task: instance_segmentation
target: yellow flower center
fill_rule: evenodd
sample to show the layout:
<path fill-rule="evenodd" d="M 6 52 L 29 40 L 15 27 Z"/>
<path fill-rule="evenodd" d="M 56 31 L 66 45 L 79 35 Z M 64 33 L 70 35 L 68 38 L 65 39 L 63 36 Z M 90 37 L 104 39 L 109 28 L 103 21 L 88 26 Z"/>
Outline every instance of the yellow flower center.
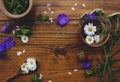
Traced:
<path fill-rule="evenodd" d="M 22 65 L 22 68 L 25 68 L 25 65 Z"/>
<path fill-rule="evenodd" d="M 92 27 L 88 27 L 88 31 L 92 32 L 93 28 Z"/>
<path fill-rule="evenodd" d="M 30 64 L 33 65 L 33 61 L 30 61 Z"/>
<path fill-rule="evenodd" d="M 92 39 L 90 38 L 88 38 L 88 41 L 92 41 Z"/>
<path fill-rule="evenodd" d="M 23 40 L 26 40 L 26 37 L 23 37 Z"/>

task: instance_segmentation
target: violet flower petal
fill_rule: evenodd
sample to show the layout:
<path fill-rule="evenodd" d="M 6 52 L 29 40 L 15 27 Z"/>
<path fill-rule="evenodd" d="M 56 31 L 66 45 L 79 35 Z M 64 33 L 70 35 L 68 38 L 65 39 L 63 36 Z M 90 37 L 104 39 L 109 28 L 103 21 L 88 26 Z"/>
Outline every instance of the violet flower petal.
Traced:
<path fill-rule="evenodd" d="M 14 42 L 12 37 L 6 37 L 2 39 L 2 41 L 5 45 L 6 48 L 9 49 L 13 46 L 14 46 L 15 43 Z"/>
<path fill-rule="evenodd" d="M 5 50 L 5 45 L 2 43 L 0 43 L 0 52 L 6 51 Z"/>
<path fill-rule="evenodd" d="M 82 69 L 86 69 L 90 67 L 92 64 L 92 62 L 88 60 L 86 62 L 85 60 L 82 64 Z"/>
<path fill-rule="evenodd" d="M 59 14 L 57 18 L 57 20 L 58 24 L 59 24 L 63 26 L 67 24 L 69 20 L 66 14 Z"/>
<path fill-rule="evenodd" d="M 90 13 L 88 14 L 86 19 L 90 19 L 97 20 L 98 19 L 96 15 L 94 13 Z"/>
<path fill-rule="evenodd" d="M 11 27 L 11 25 L 7 23 L 8 24 L 6 24 L 2 27 L 1 32 L 6 34 L 10 33 Z"/>

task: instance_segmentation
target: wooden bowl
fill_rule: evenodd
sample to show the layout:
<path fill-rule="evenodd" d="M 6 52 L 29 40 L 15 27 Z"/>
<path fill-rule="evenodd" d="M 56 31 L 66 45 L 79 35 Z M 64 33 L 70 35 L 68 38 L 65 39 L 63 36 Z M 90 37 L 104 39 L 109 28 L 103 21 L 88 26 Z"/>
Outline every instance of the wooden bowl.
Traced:
<path fill-rule="evenodd" d="M 33 2 L 33 0 L 29 0 L 29 5 L 27 10 L 21 14 L 17 15 L 14 15 L 9 12 L 6 8 L 5 3 L 4 5 L 4 0 L 0 0 L 0 8 L 3 13 L 7 16 L 11 18 L 21 18 L 25 16 L 29 13 L 32 8 Z"/>
<path fill-rule="evenodd" d="M 110 34 L 109 25 L 103 22 L 98 20 L 99 21 L 87 20 L 85 21 L 81 20 L 81 26 L 80 24 L 81 28 L 80 31 L 80 35 L 84 43 L 92 47 L 98 47 L 102 46 L 109 40 Z M 85 24 L 89 24 L 87 23 L 93 23 L 97 25 L 98 24 L 102 25 L 100 26 L 102 27 L 100 28 L 105 30 L 104 36 L 103 34 L 100 38 L 100 42 L 91 44 L 89 44 L 85 41 L 85 37 L 86 37 L 83 29 Z"/>

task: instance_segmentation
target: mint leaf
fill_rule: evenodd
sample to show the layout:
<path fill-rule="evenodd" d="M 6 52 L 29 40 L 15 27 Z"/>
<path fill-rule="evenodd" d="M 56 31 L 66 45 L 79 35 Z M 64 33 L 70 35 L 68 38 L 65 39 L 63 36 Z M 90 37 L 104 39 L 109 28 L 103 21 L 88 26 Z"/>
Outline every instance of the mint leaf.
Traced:
<path fill-rule="evenodd" d="M 21 38 L 21 34 L 17 31 L 15 33 L 15 37 L 17 38 Z"/>
<path fill-rule="evenodd" d="M 23 29 L 21 30 L 23 35 L 28 35 L 32 33 L 32 31 L 28 29 Z"/>

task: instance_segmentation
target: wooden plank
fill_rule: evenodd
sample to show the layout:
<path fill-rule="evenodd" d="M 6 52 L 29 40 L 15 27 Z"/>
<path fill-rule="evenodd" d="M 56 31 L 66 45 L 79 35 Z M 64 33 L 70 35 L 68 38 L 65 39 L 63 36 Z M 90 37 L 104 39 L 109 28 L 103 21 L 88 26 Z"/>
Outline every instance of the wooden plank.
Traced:
<path fill-rule="evenodd" d="M 85 12 L 91 12 L 93 9 L 98 8 L 102 8 L 106 11 L 106 15 L 116 12 L 120 11 L 120 1 L 118 0 L 69 0 L 33 0 L 34 2 L 34 7 L 32 11 L 34 12 L 33 16 L 35 20 L 37 18 L 38 14 L 43 13 L 49 8 L 45 6 L 47 5 L 45 4 L 51 3 L 51 7 L 50 8 L 56 13 L 52 14 L 46 14 L 49 16 L 55 19 L 54 23 L 46 25 L 47 24 L 39 23 L 38 21 L 34 21 L 32 28 L 33 30 L 33 34 L 34 35 L 30 36 L 28 44 L 23 44 L 20 40 L 20 39 L 14 37 L 12 33 L 8 35 L 0 33 L 0 43 L 2 38 L 2 37 L 9 36 L 13 36 L 16 43 L 14 47 L 9 50 L 7 50 L 7 59 L 5 60 L 0 60 L 0 82 L 2 82 L 7 78 L 12 75 L 18 70 L 20 66 L 28 57 L 32 57 L 36 58 L 39 63 L 38 70 L 38 72 L 43 74 L 43 78 L 44 82 L 48 82 L 48 80 L 52 80 L 54 82 L 75 82 L 73 81 L 80 82 L 90 82 L 88 81 L 98 82 L 99 79 L 94 77 L 90 78 L 84 78 L 84 72 L 81 68 L 82 63 L 78 62 L 77 63 L 76 57 L 77 53 L 81 51 L 81 50 L 86 51 L 87 54 L 93 55 L 93 65 L 96 65 L 96 58 L 100 58 L 101 60 L 102 53 L 99 48 L 91 48 L 84 44 L 80 38 L 80 16 Z M 68 45 L 76 45 L 74 44 L 79 44 L 80 46 L 74 49 L 70 49 L 67 53 L 66 57 L 60 55 L 59 58 L 56 57 L 53 49 L 56 45 L 65 47 Z M 56 18 L 59 13 L 66 13 L 70 19 L 69 23 L 66 26 L 62 27 L 57 24 L 56 19 Z M 15 20 L 11 19 L 6 16 L 0 11 L 0 30 L 4 24 L 2 23 L 6 23 L 6 21 L 10 20 L 14 21 Z M 22 76 L 14 80 L 13 82 L 30 82 L 30 77 L 34 74 L 29 74 L 31 75 Z M 120 38 L 113 48 L 112 53 L 113 53 L 118 49 L 120 49 Z M 15 52 L 24 50 L 25 48 L 26 52 L 20 56 L 17 56 Z M 78 5 L 75 10 L 76 11 L 72 11 L 71 8 L 77 1 Z M 120 68 L 119 63 L 113 66 L 119 68 Z M 80 70 L 76 72 L 72 70 L 76 68 Z M 120 58 L 120 57 L 119 53 L 115 58 Z M 82 6 L 83 2 L 86 6 L 85 8 Z M 69 72 L 73 73 L 70 75 L 67 73 Z M 116 77 L 120 77 L 119 73 Z M 118 78 L 118 82 L 120 81 L 120 78 Z M 51 44 L 54 47 L 50 47 Z M 51 48 L 49 50 L 48 46 L 49 47 Z"/>

